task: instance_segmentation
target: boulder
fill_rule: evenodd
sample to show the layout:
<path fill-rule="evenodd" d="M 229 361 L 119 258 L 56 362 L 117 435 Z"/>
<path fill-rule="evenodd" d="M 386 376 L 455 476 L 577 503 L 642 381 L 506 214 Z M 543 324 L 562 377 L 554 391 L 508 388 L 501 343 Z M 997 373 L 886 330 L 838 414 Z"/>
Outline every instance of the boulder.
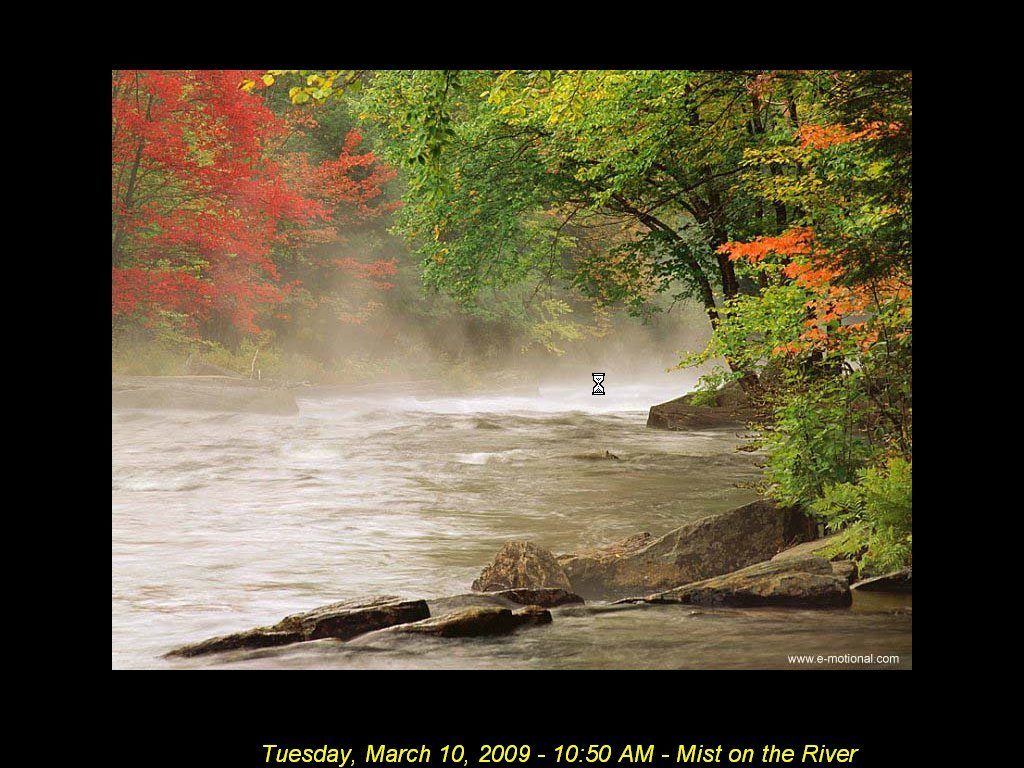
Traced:
<path fill-rule="evenodd" d="M 171 650 L 166 656 L 189 657 L 230 650 L 264 648 L 326 638 L 346 640 L 364 633 L 427 618 L 430 614 L 426 602 L 422 600 L 405 601 L 396 597 L 386 596 L 367 601 L 358 600 L 336 603 L 286 617 L 273 626 L 257 628 L 213 638 Z"/>
<path fill-rule="evenodd" d="M 670 401 L 652 406 L 649 411 L 647 427 L 674 430 L 695 430 L 731 426 L 741 426 L 755 418 L 758 414 L 743 389 L 737 382 L 730 382 L 716 391 L 714 405 L 693 405 L 694 392 Z"/>
<path fill-rule="evenodd" d="M 725 575 L 703 580 L 643 598 L 645 603 L 672 603 L 738 607 L 773 606 L 812 608 L 848 607 L 852 601 L 848 581 L 834 574 L 830 562 L 814 555 L 777 561 L 766 561 Z"/>
<path fill-rule="evenodd" d="M 858 574 L 858 568 L 855 562 L 850 560 L 835 560 L 830 563 L 834 574 L 846 580 L 848 584 L 852 584 L 857 580 Z"/>
<path fill-rule="evenodd" d="M 746 392 L 738 381 L 729 381 L 715 391 L 713 404 L 709 404 L 703 407 L 732 408 L 747 408 L 751 406 L 751 401 Z M 678 399 L 685 403 L 692 404 L 697 393 L 691 392 Z"/>
<path fill-rule="evenodd" d="M 424 634 L 447 638 L 462 637 L 491 636 L 508 634 L 522 626 L 548 624 L 552 621 L 551 613 L 546 609 L 535 606 L 528 606 L 516 611 L 498 607 L 478 607 L 468 608 L 439 617 L 394 627 L 392 631 L 405 633 Z"/>
<path fill-rule="evenodd" d="M 293 392 L 286 388 L 249 380 L 222 376 L 142 376 L 122 377 L 112 377 L 112 408 L 192 410 L 226 412 L 260 413 L 286 415 L 299 413 Z"/>
<path fill-rule="evenodd" d="M 912 566 L 903 569 L 857 582 L 853 588 L 859 591 L 868 592 L 883 592 L 912 593 Z"/>
<path fill-rule="evenodd" d="M 510 541 L 505 544 L 495 557 L 494 561 L 483 569 L 480 576 L 471 585 L 472 591 L 489 592 L 517 589 L 557 588 L 569 591 L 573 590 L 569 580 L 551 552 L 526 541 Z"/>
<path fill-rule="evenodd" d="M 766 560 L 785 548 L 814 536 L 814 525 L 799 508 L 779 506 L 770 501 L 758 501 L 724 513 L 710 516 L 680 527 L 660 537 L 640 534 L 603 550 L 594 550 L 564 555 L 557 559 L 574 592 L 588 599 L 616 598 L 666 589 L 723 574 Z"/>

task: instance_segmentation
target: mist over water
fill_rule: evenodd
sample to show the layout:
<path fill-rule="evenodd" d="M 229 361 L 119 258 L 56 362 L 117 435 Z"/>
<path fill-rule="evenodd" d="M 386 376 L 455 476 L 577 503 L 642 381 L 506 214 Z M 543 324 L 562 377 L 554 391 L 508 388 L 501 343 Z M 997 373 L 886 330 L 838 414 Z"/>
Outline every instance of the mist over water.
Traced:
<path fill-rule="evenodd" d="M 707 612 L 716 618 L 681 626 L 689 612 L 656 610 L 615 611 L 584 618 L 570 611 L 547 627 L 502 639 L 448 644 L 380 638 L 350 644 L 316 643 L 264 652 L 168 662 L 158 657 L 177 645 L 278 620 L 285 615 L 334 601 L 384 594 L 430 598 L 463 593 L 505 540 L 529 539 L 556 552 L 606 544 L 646 529 L 657 536 L 685 522 L 753 500 L 757 457 L 734 450 L 745 441 L 733 430 L 681 433 L 645 429 L 648 406 L 681 394 L 677 373 L 640 380 L 606 365 L 605 397 L 591 395 L 590 371 L 582 368 L 577 380 L 542 383 L 535 397 L 482 392 L 471 396 L 442 395 L 403 386 L 402 391 L 348 394 L 308 392 L 300 397 L 298 416 L 123 410 L 112 413 L 112 662 L 114 667 L 191 666 L 621 666 L 756 665 L 765 656 L 733 649 L 728 659 L 705 655 L 725 630 L 733 646 L 764 642 L 756 612 Z M 836 632 L 893 649 L 884 632 L 836 615 Z M 786 628 L 813 627 L 817 645 L 828 644 L 827 618 L 794 612 Z M 876 617 L 899 634 L 906 617 Z"/>

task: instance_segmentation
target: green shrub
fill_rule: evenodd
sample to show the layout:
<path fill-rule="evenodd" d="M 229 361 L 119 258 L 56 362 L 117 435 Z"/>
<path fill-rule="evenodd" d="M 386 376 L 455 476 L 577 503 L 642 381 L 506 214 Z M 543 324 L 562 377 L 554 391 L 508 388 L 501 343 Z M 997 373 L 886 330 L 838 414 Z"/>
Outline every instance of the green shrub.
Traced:
<path fill-rule="evenodd" d="M 774 497 L 787 504 L 809 504 L 821 496 L 826 486 L 855 481 L 858 470 L 864 465 L 870 454 L 868 443 L 856 432 L 856 414 L 852 404 L 850 389 L 841 378 L 814 382 L 805 381 L 800 388 L 793 387 L 775 407 L 774 422 L 767 426 L 761 443 L 770 458 L 765 472 Z"/>
<path fill-rule="evenodd" d="M 861 571 L 868 575 L 899 569 L 912 561 L 912 464 L 902 457 L 893 456 L 881 467 L 869 467 L 859 471 L 855 482 L 829 484 L 821 496 L 810 505 L 811 511 L 822 520 L 830 531 L 844 534 L 835 546 L 835 551 L 860 557 Z"/>
<path fill-rule="evenodd" d="M 718 399 L 718 390 L 727 383 L 738 379 L 738 374 L 726 370 L 722 368 L 718 368 L 700 377 L 696 388 L 691 395 L 690 404 L 696 406 L 705 406 L 712 407 L 717 405 Z"/>

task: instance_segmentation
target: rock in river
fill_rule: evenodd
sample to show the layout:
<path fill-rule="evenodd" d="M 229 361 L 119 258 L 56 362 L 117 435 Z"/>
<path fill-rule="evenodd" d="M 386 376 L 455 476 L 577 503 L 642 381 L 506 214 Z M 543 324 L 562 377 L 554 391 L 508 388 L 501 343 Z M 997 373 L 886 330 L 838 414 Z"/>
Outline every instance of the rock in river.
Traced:
<path fill-rule="evenodd" d="M 551 588 L 541 589 L 514 589 L 498 591 L 490 594 L 521 605 L 546 607 L 555 607 L 568 604 L 576 604 L 585 602 L 583 598 L 576 594 L 563 589 Z"/>
<path fill-rule="evenodd" d="M 832 608 L 849 606 L 852 601 L 849 585 L 845 578 L 835 575 L 829 562 L 815 555 L 776 561 L 767 561 L 724 575 L 700 581 L 646 597 L 642 602 L 653 603 L 673 603 L 745 607 L 758 606 L 779 606 L 813 608 Z"/>
<path fill-rule="evenodd" d="M 716 392 L 714 405 L 693 405 L 693 393 L 650 407 L 647 427 L 674 430 L 695 430 L 741 425 L 755 418 L 758 414 L 737 382 L 730 382 Z"/>
<path fill-rule="evenodd" d="M 805 557 L 809 555 L 825 555 L 829 553 L 823 551 L 840 541 L 843 535 L 839 533 L 802 543 L 782 551 L 770 559 L 776 561 Z M 854 561 L 847 559 L 845 553 L 833 556 L 831 565 L 833 571 L 836 575 L 846 579 L 851 584 L 858 579 L 858 567 Z"/>
<path fill-rule="evenodd" d="M 492 563 L 484 568 L 479 578 L 472 583 L 471 590 L 485 592 L 518 589 L 557 588 L 572 591 L 569 580 L 551 552 L 526 541 L 511 541 L 506 543 L 498 553 Z"/>
<path fill-rule="evenodd" d="M 211 653 L 240 649 L 263 648 L 326 638 L 346 640 L 361 634 L 401 624 L 419 621 L 430 616 L 426 601 L 420 600 L 406 601 L 396 597 L 386 596 L 367 601 L 350 601 L 336 603 L 286 617 L 273 626 L 259 627 L 242 632 L 217 637 L 173 650 L 165 655 L 189 657 Z"/>
<path fill-rule="evenodd" d="M 406 633 L 427 634 L 445 638 L 460 637 L 490 636 L 508 634 L 522 626 L 548 624 L 552 621 L 551 612 L 537 606 L 528 606 L 517 611 L 496 607 L 473 607 L 435 618 L 394 627 L 392 631 Z"/>
<path fill-rule="evenodd" d="M 912 593 L 912 566 L 883 575 L 858 582 L 854 587 L 857 591 L 870 592 L 883 592 Z"/>
<path fill-rule="evenodd" d="M 573 591 L 587 598 L 610 598 L 649 593 L 727 573 L 768 559 L 785 548 L 814 536 L 813 525 L 799 508 L 779 506 L 770 501 L 758 501 L 724 513 L 710 516 L 680 527 L 658 538 L 642 533 L 610 548 L 563 555 L 557 559 Z"/>
<path fill-rule="evenodd" d="M 451 596 L 427 599 L 431 617 L 445 615 L 471 608 L 488 607 L 507 608 L 515 610 L 527 605 L 549 608 L 578 605 L 585 603 L 582 597 L 562 589 L 545 588 L 547 589 L 520 589 L 489 592 L 475 592 Z"/>

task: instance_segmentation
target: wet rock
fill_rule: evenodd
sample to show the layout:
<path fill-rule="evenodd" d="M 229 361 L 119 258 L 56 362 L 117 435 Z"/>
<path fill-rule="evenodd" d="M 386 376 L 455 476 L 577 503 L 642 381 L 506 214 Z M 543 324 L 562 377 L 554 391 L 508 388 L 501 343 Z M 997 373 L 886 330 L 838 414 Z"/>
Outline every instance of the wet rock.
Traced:
<path fill-rule="evenodd" d="M 858 574 L 858 569 L 856 563 L 850 560 L 835 560 L 831 562 L 832 571 L 835 575 L 845 579 L 848 584 L 852 584 L 857 580 Z"/>
<path fill-rule="evenodd" d="M 820 554 L 821 550 L 825 549 L 838 542 L 842 534 L 833 534 L 825 537 L 803 542 L 780 552 L 771 558 L 774 561 L 803 557 L 813 554 Z"/>
<path fill-rule="evenodd" d="M 815 536 L 813 523 L 797 508 L 779 506 L 770 501 L 758 501 L 724 513 L 710 516 L 676 529 L 658 538 L 642 533 L 609 548 L 562 555 L 558 561 L 574 592 L 588 599 L 616 598 L 662 590 L 727 573 L 765 560 L 795 543 Z"/>
<path fill-rule="evenodd" d="M 272 626 L 256 628 L 210 639 L 173 650 L 165 655 L 187 657 L 231 650 L 263 648 L 326 638 L 347 640 L 358 635 L 404 623 L 419 621 L 431 616 L 427 605 L 423 600 L 404 601 L 396 597 L 386 596 L 367 601 L 349 601 L 336 603 L 289 616 Z"/>
<path fill-rule="evenodd" d="M 330 638 L 346 640 L 357 635 L 394 625 L 416 621 L 429 617 L 429 608 L 424 600 L 405 601 L 395 597 L 387 596 L 374 599 L 368 602 L 350 601 L 336 603 L 286 617 L 275 627 L 288 631 L 299 631 L 306 640 Z"/>
<path fill-rule="evenodd" d="M 480 576 L 472 583 L 471 590 L 481 592 L 491 592 L 515 589 L 529 589 L 554 588 L 571 591 L 572 587 L 565 573 L 551 552 L 526 541 L 510 541 L 505 544 L 495 557 L 494 561 L 483 569 Z"/>
<path fill-rule="evenodd" d="M 477 592 L 427 600 L 431 616 L 440 616 L 469 608 L 480 607 L 493 607 L 517 609 L 525 605 L 532 605 L 549 608 L 584 604 L 583 598 L 565 589 L 520 589 L 491 592 Z"/>
<path fill-rule="evenodd" d="M 424 634 L 448 638 L 504 635 L 524 626 L 552 623 L 551 612 L 537 606 L 528 606 L 517 611 L 496 607 L 478 607 L 468 608 L 439 617 L 395 627 L 392 631 L 405 633 Z"/>
<path fill-rule="evenodd" d="M 863 580 L 856 583 L 853 588 L 859 591 L 870 592 L 881 592 L 912 593 L 912 566 L 876 577 Z"/>
<path fill-rule="evenodd" d="M 240 632 L 216 637 L 175 649 L 164 655 L 168 657 L 190 657 L 242 649 L 258 649 L 286 645 L 304 641 L 300 632 L 279 631 L 272 627 L 260 627 Z"/>
<path fill-rule="evenodd" d="M 496 596 L 521 605 L 536 606 L 548 608 L 569 604 L 584 603 L 584 599 L 580 596 L 567 590 L 554 588 L 547 588 L 543 589 L 517 589 L 505 590 L 493 593 Z"/>
<path fill-rule="evenodd" d="M 675 603 L 733 607 L 778 606 L 809 608 L 832 608 L 849 606 L 852 601 L 848 582 L 833 573 L 831 564 L 823 558 L 812 556 L 776 561 L 766 561 L 725 575 L 703 580 L 643 598 L 645 603 Z"/>
<path fill-rule="evenodd" d="M 674 430 L 694 430 L 741 425 L 757 417 L 757 412 L 744 391 L 737 382 L 729 382 L 716 392 L 714 405 L 693 405 L 694 392 L 670 401 L 652 406 L 649 411 L 647 427 Z"/>
<path fill-rule="evenodd" d="M 293 392 L 289 389 L 250 380 L 223 376 L 171 376 L 148 377 L 112 377 L 112 408 L 164 409 L 256 413 L 286 415 L 298 413 L 298 409 Z"/>
<path fill-rule="evenodd" d="M 806 557 L 812 555 L 827 557 L 828 553 L 824 551 L 840 540 L 842 534 L 833 534 L 819 539 L 804 542 L 784 550 L 770 559 L 774 562 Z M 854 561 L 847 559 L 848 555 L 844 554 L 838 554 L 832 557 L 832 568 L 833 572 L 851 584 L 856 581 L 858 574 L 858 567 Z"/>

